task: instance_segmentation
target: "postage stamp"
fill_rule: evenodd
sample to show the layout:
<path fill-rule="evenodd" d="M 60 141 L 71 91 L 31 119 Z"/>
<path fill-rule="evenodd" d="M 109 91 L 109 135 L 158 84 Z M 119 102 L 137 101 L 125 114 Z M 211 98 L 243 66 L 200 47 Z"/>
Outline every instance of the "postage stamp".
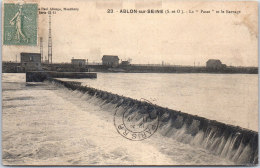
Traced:
<path fill-rule="evenodd" d="M 138 141 L 146 139 L 150 137 L 155 133 L 158 128 L 159 122 L 159 116 L 157 112 L 155 110 L 148 113 L 134 112 L 130 113 L 128 110 L 124 111 L 119 110 L 115 112 L 114 117 L 114 124 L 118 133 L 129 140 Z"/>
<path fill-rule="evenodd" d="M 5 3 L 4 6 L 4 27 L 3 44 L 6 45 L 37 45 L 37 20 L 38 4 L 34 3 L 27 4 L 11 3 Z"/>

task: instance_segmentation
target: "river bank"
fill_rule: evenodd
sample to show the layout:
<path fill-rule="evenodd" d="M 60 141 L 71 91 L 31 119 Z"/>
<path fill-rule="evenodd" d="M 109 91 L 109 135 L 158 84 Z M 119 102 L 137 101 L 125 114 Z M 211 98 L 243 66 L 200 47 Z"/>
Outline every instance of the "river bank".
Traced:
<path fill-rule="evenodd" d="M 109 72 L 109 73 L 113 72 L 136 73 L 206 73 L 215 74 L 213 73 L 222 74 L 258 74 L 258 67 L 242 67 L 228 66 L 224 68 L 220 69 L 211 69 L 207 68 L 204 66 L 181 66 L 175 65 L 177 66 L 171 65 L 172 66 L 163 65 L 141 64 L 124 65 L 120 65 L 117 67 L 111 67 L 104 65 L 98 64 L 93 65 L 89 64 L 82 68 L 76 67 L 69 63 L 54 63 L 52 64 L 43 64 L 41 65 L 43 70 L 48 71 L 71 72 Z M 3 62 L 3 70 L 2 68 L 3 73 L 24 73 L 24 71 L 20 71 L 20 63 L 10 62 Z"/>

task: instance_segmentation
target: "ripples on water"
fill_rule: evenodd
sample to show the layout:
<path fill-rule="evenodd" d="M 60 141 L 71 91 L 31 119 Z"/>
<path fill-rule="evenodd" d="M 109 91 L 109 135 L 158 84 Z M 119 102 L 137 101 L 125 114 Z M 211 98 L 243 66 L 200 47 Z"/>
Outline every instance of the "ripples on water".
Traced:
<path fill-rule="evenodd" d="M 172 109 L 181 111 L 226 123 L 239 126 L 253 130 L 258 131 L 258 75 L 254 74 L 197 74 L 189 73 L 185 74 L 165 73 L 160 74 L 156 73 L 98 73 L 97 79 L 76 79 L 77 81 L 82 82 L 82 85 L 86 85 L 103 90 L 133 98 L 138 99 L 144 98 L 155 104 Z M 64 80 L 74 80 L 75 82 L 75 79 L 61 79 Z"/>
<path fill-rule="evenodd" d="M 67 165 L 75 164 L 86 165 L 104 165 L 108 164 L 113 165 L 117 164 L 134 165 L 161 165 L 217 165 L 229 165 L 234 163 L 220 157 L 216 156 L 208 151 L 198 147 L 179 142 L 170 137 L 165 137 L 157 133 L 147 140 L 135 142 L 127 140 L 118 134 L 113 124 L 113 114 L 115 109 L 109 105 L 101 107 L 99 102 L 85 94 L 75 91 L 70 91 L 65 88 L 46 83 L 35 86 L 26 86 L 24 74 L 3 74 L 3 108 L 2 123 L 3 127 L 2 140 L 3 162 L 6 164 L 28 164 L 33 165 L 42 164 L 54 165 L 52 164 Z M 12 81 L 20 81 L 13 84 Z"/>

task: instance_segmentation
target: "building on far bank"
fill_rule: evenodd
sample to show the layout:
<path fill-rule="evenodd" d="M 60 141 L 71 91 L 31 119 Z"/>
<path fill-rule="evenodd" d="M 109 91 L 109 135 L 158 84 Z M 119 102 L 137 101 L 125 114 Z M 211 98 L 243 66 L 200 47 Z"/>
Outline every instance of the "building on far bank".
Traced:
<path fill-rule="evenodd" d="M 121 65 L 125 66 L 130 65 L 130 62 L 128 61 L 123 61 L 122 60 Z"/>
<path fill-rule="evenodd" d="M 112 67 L 117 67 L 119 64 L 119 57 L 118 56 L 108 55 L 103 55 L 102 60 L 102 65 L 106 65 Z"/>
<path fill-rule="evenodd" d="M 218 59 L 209 59 L 206 63 L 206 68 L 209 69 L 219 70 L 224 68 L 227 66 L 225 64 L 221 64 L 223 63 Z"/>
<path fill-rule="evenodd" d="M 86 64 L 86 60 L 84 59 L 71 59 L 71 63 L 74 67 L 81 68 L 85 68 Z"/>
<path fill-rule="evenodd" d="M 28 53 L 22 52 L 21 54 L 20 52 L 21 62 L 21 71 L 37 71 L 42 69 L 41 64 L 41 54 L 39 53 Z"/>

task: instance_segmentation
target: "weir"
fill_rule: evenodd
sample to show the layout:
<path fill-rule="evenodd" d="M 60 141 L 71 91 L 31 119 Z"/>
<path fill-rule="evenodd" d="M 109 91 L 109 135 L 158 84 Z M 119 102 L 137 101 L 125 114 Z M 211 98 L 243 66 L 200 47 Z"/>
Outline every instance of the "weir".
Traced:
<path fill-rule="evenodd" d="M 205 118 L 166 108 L 147 102 L 141 101 L 100 90 L 86 86 L 81 86 L 80 82 L 72 82 L 57 80 L 59 79 L 48 78 L 47 80 L 53 83 L 62 85 L 71 90 L 77 90 L 86 94 L 90 95 L 94 98 L 102 102 L 102 104 L 111 104 L 115 110 L 125 110 L 128 114 L 133 113 L 139 114 L 140 111 L 148 113 L 155 112 L 159 115 L 159 125 L 158 132 L 162 135 L 193 146 L 198 146 L 206 149 L 217 155 L 235 162 L 236 164 L 243 165 L 253 165 L 258 164 L 258 132 L 257 132 L 236 126 L 225 124 L 214 120 L 210 120 Z"/>

